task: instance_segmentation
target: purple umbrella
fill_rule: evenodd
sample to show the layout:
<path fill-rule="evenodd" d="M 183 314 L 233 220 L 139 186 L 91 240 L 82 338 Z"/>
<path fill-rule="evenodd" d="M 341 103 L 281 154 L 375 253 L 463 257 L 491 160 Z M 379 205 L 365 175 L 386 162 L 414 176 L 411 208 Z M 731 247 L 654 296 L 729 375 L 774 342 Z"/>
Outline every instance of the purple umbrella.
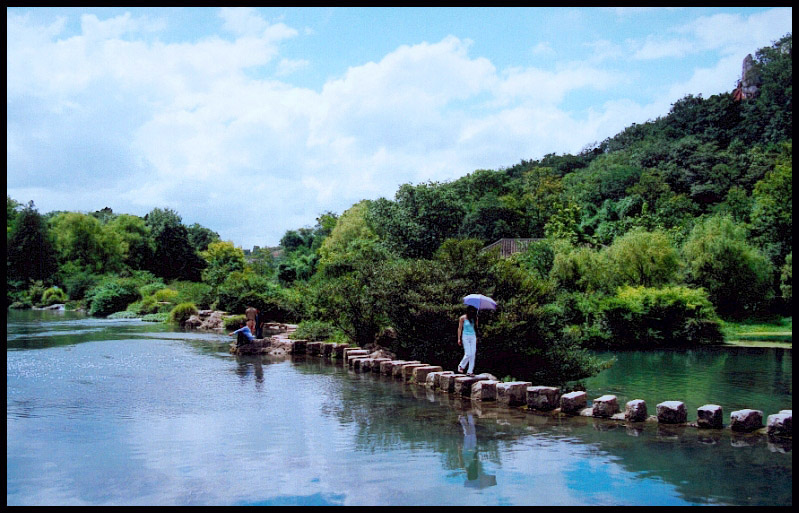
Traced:
<path fill-rule="evenodd" d="M 467 305 L 473 306 L 479 310 L 492 310 L 496 309 L 497 305 L 496 301 L 491 298 L 481 294 L 471 294 L 463 297 L 463 303 Z"/>

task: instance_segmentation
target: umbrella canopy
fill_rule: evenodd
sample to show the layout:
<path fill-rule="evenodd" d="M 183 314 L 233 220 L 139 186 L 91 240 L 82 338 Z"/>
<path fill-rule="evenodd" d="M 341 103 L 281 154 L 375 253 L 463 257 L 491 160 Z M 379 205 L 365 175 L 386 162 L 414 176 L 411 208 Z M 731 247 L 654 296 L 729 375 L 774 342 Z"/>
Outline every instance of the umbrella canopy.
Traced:
<path fill-rule="evenodd" d="M 491 298 L 481 294 L 471 294 L 463 297 L 463 303 L 467 305 L 473 306 L 479 310 L 484 309 L 493 310 L 497 308 L 497 303 Z"/>

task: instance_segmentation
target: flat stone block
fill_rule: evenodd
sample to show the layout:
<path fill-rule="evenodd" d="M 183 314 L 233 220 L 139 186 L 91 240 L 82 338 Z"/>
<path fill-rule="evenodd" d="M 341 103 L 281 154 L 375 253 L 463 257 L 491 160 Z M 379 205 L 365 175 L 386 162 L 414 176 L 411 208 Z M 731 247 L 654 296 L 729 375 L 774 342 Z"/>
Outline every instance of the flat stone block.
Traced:
<path fill-rule="evenodd" d="M 306 347 L 307 341 L 303 340 L 294 340 L 292 344 L 291 351 L 292 354 L 306 354 Z"/>
<path fill-rule="evenodd" d="M 442 374 L 440 377 L 440 390 L 444 392 L 453 393 L 454 391 L 455 380 L 460 377 L 466 377 L 466 374 L 454 373 L 448 374 Z"/>
<path fill-rule="evenodd" d="M 498 383 L 496 389 L 497 403 L 502 406 L 506 406 L 510 407 L 522 405 L 526 405 L 527 401 L 526 395 L 528 387 L 532 385 L 530 382 L 516 381 L 517 382 Z"/>
<path fill-rule="evenodd" d="M 470 397 L 472 388 L 474 384 L 480 381 L 486 380 L 488 378 L 483 378 L 476 376 L 467 376 L 465 377 L 460 377 L 455 379 L 455 383 L 453 389 L 453 393 L 462 397 Z"/>
<path fill-rule="evenodd" d="M 359 357 L 368 356 L 369 352 L 365 350 L 360 349 L 356 350 L 352 350 L 346 351 L 345 360 L 346 360 L 348 364 L 349 362 L 352 358 Z"/>
<path fill-rule="evenodd" d="M 598 398 L 597 398 L 592 401 L 593 416 L 598 417 L 609 418 L 613 415 L 619 412 L 617 397 L 614 395 L 604 395 Z"/>
<path fill-rule="evenodd" d="M 527 404 L 528 408 L 536 410 L 547 411 L 554 409 L 558 406 L 560 395 L 560 390 L 558 387 L 542 386 L 532 386 L 527 388 Z"/>
<path fill-rule="evenodd" d="M 335 356 L 334 357 L 339 359 L 343 359 L 344 355 L 344 349 L 349 347 L 348 344 L 342 343 L 340 344 L 334 344 L 333 350 L 331 356 Z"/>
<path fill-rule="evenodd" d="M 360 372 L 371 372 L 371 367 L 373 363 L 373 359 L 368 357 L 364 358 L 356 358 L 358 357 L 352 359 L 353 365 L 353 370 Z"/>
<path fill-rule="evenodd" d="M 401 360 L 388 360 L 390 361 L 381 362 L 380 367 L 380 374 L 392 375 L 392 370 L 394 366 L 400 363 L 404 363 L 407 361 Z"/>
<path fill-rule="evenodd" d="M 496 401 L 496 387 L 500 382 L 497 380 L 492 380 L 481 380 L 474 383 L 471 388 L 471 394 L 470 399 L 473 401 Z"/>
<path fill-rule="evenodd" d="M 337 344 L 333 343 L 326 342 L 321 344 L 321 354 L 324 356 L 328 357 L 332 356 L 334 348 Z"/>
<path fill-rule="evenodd" d="M 441 366 L 425 366 L 414 368 L 412 372 L 411 381 L 418 384 L 425 384 L 428 375 L 433 372 L 437 372 L 443 370 Z"/>
<path fill-rule="evenodd" d="M 361 360 L 369 358 L 368 355 L 350 355 L 348 358 L 348 366 L 352 368 L 354 368 L 355 363 L 357 360 Z"/>
<path fill-rule="evenodd" d="M 567 413 L 576 414 L 586 407 L 587 403 L 587 395 L 585 391 L 577 391 L 568 393 L 562 395 L 560 399 L 561 412 Z"/>
<path fill-rule="evenodd" d="M 769 435 L 783 437 L 792 437 L 792 414 L 791 410 L 783 410 L 777 414 L 769 415 L 767 421 L 767 432 Z"/>
<path fill-rule="evenodd" d="M 687 412 L 684 403 L 680 401 L 665 401 L 656 405 L 658 423 L 675 424 L 685 423 L 687 419 Z"/>
<path fill-rule="evenodd" d="M 321 351 L 321 347 L 322 343 L 320 342 L 308 342 L 306 346 L 306 348 L 307 354 L 312 355 L 319 355 Z"/>
<path fill-rule="evenodd" d="M 697 409 L 697 427 L 704 428 L 719 429 L 723 427 L 723 411 L 720 405 L 707 404 L 702 406 Z"/>
<path fill-rule="evenodd" d="M 739 432 L 749 432 L 763 427 L 763 412 L 758 410 L 746 409 L 731 412 L 730 419 L 730 429 Z"/>
<path fill-rule="evenodd" d="M 443 374 L 453 374 L 453 371 L 435 371 L 428 374 L 426 378 L 426 386 L 433 388 L 438 388 L 440 385 L 440 376 Z"/>
<path fill-rule="evenodd" d="M 624 419 L 630 422 L 642 422 L 646 420 L 648 415 L 646 401 L 639 399 L 628 401 L 625 406 Z"/>
<path fill-rule="evenodd" d="M 389 358 L 373 358 L 373 363 L 371 366 L 371 371 L 375 373 L 377 373 L 381 372 L 381 366 L 383 362 L 387 362 L 392 360 Z"/>
<path fill-rule="evenodd" d="M 401 367 L 401 376 L 403 380 L 407 382 L 410 381 L 413 374 L 414 369 L 421 367 L 428 366 L 424 363 L 410 363 L 408 364 L 403 364 Z"/>

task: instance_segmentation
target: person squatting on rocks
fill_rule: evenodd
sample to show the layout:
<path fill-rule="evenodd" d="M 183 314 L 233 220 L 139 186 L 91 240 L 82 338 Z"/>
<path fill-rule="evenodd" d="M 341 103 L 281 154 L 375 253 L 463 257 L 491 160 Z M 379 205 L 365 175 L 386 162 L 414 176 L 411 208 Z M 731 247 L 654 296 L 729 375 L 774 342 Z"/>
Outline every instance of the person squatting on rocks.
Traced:
<path fill-rule="evenodd" d="M 468 363 L 468 375 L 473 377 L 477 344 L 477 336 L 476 332 L 477 326 L 477 309 L 471 305 L 467 307 L 467 312 L 459 318 L 458 335 L 458 344 L 464 347 L 464 355 L 458 367 L 458 373 L 464 373 Z"/>
<path fill-rule="evenodd" d="M 241 322 L 241 327 L 233 332 L 229 333 L 230 336 L 237 334 L 237 346 L 251 343 L 255 338 L 252 332 L 247 324 Z"/>

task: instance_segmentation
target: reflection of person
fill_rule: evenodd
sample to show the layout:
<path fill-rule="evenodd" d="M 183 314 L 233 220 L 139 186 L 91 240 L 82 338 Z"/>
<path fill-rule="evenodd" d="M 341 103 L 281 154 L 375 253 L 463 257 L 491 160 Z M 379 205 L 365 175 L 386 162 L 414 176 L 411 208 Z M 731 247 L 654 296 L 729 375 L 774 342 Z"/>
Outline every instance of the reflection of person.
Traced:
<path fill-rule="evenodd" d="M 466 313 L 459 318 L 458 335 L 458 344 L 464 347 L 464 355 L 458 367 L 458 372 L 463 374 L 468 363 L 468 375 L 473 376 L 475 361 L 477 342 L 477 310 L 474 306 L 468 305 Z"/>
<path fill-rule="evenodd" d="M 459 415 L 459 421 L 462 427 L 464 439 L 461 451 L 462 464 L 465 467 L 467 479 L 464 485 L 471 488 L 483 488 L 497 485 L 496 475 L 487 475 L 481 472 L 481 467 L 477 449 L 476 425 L 472 414 Z"/>
<path fill-rule="evenodd" d="M 255 339 L 248 325 L 242 323 L 241 327 L 233 332 L 229 333 L 230 336 L 237 335 L 237 346 L 238 346 L 250 343 Z"/>

